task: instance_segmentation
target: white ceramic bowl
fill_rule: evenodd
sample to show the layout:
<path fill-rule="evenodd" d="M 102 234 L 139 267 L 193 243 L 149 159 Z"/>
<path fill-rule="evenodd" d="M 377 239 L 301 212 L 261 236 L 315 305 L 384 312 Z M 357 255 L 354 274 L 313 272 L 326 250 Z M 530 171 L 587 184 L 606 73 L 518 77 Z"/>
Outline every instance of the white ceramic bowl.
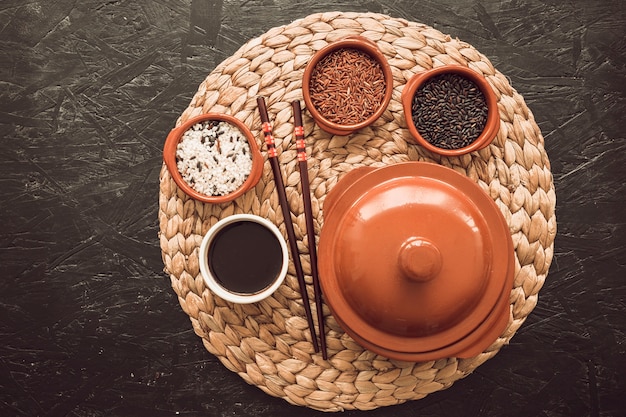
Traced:
<path fill-rule="evenodd" d="M 201 273 L 204 281 L 210 290 L 222 299 L 235 303 L 244 304 L 252 303 L 260 301 L 272 295 L 279 287 L 283 282 L 286 276 L 289 262 L 289 253 L 285 239 L 277 227 L 268 220 L 259 216 L 248 214 L 235 214 L 227 217 L 219 221 L 213 226 L 209 230 L 203 239 L 200 248 L 199 260 Z M 226 288 L 214 274 L 209 265 L 209 253 L 212 244 L 219 232 L 228 226 L 239 222 L 253 222 L 263 226 L 275 236 L 278 243 L 279 243 L 282 254 L 279 255 L 280 269 L 270 284 L 257 291 L 251 292 L 235 292 Z M 249 251 L 255 251 L 258 249 L 250 246 L 250 242 L 242 242 L 242 246 L 246 245 L 248 248 L 241 251 L 237 256 L 239 261 L 243 263 L 250 262 L 251 255 Z M 257 248 L 261 250 L 264 248 Z"/>

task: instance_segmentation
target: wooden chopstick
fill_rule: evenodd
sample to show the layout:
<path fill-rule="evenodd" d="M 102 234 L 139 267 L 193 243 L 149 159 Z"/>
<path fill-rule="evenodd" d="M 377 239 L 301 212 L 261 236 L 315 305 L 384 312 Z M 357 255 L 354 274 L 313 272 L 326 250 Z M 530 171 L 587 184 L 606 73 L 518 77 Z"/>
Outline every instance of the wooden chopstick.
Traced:
<path fill-rule="evenodd" d="M 257 102 L 263 126 L 262 127 L 267 148 L 268 156 L 271 166 L 276 187 L 287 233 L 289 245 L 296 272 L 306 316 L 315 352 L 319 352 L 319 347 L 315 329 L 305 281 L 294 231 L 282 176 L 280 169 L 272 131 L 272 127 L 270 122 L 264 97 L 258 97 Z"/>
<path fill-rule="evenodd" d="M 292 107 L 293 111 L 297 152 L 298 157 L 302 191 L 305 213 L 307 235 L 310 258 L 312 278 L 314 287 L 314 296 L 317 314 L 321 348 L 323 359 L 328 359 L 327 352 L 321 291 L 318 275 L 316 242 L 310 191 L 306 147 L 300 102 L 296 100 L 292 102 Z"/>

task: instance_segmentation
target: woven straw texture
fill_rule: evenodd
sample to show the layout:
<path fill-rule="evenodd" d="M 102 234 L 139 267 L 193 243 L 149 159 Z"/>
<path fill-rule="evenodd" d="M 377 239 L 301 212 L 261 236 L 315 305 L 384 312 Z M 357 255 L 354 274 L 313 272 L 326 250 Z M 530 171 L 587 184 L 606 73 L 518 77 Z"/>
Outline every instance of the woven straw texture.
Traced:
<path fill-rule="evenodd" d="M 552 260 L 556 229 L 554 185 L 541 133 L 523 99 L 482 54 L 468 44 L 425 25 L 382 15 L 335 12 L 311 15 L 284 26 L 274 28 L 257 38 L 251 39 L 207 76 L 177 123 L 208 111 L 232 114 L 249 126 L 264 151 L 256 96 L 266 96 L 287 193 L 311 300 L 313 296 L 304 212 L 301 195 L 290 102 L 302 99 L 301 81 L 305 67 L 312 55 L 326 44 L 349 35 L 359 34 L 375 41 L 392 65 L 394 80 L 393 99 L 384 114 L 374 125 L 347 136 L 333 136 L 316 127 L 307 111 L 303 110 L 316 233 L 323 227 L 323 204 L 326 193 L 349 171 L 359 166 L 379 166 L 416 160 L 436 162 L 452 168 L 472 179 L 494 199 L 509 225 L 515 249 L 515 280 L 510 294 L 511 314 L 507 329 L 484 353 L 469 359 L 449 358 L 421 363 L 393 361 L 360 347 L 339 327 L 325 305 L 324 310 L 329 359 L 324 361 L 313 349 L 292 262 L 285 282 L 270 299 L 251 305 L 232 305 L 213 295 L 204 285 L 199 269 L 198 254 L 200 243 L 207 230 L 220 219 L 236 213 L 253 213 L 271 219 L 287 237 L 269 162 L 265 160 L 264 173 L 257 187 L 231 203 L 219 205 L 202 204 L 186 196 L 175 185 L 164 165 L 161 171 L 159 203 L 160 243 L 165 268 L 183 310 L 189 315 L 194 330 L 208 350 L 230 370 L 267 393 L 297 405 L 325 411 L 366 410 L 416 400 L 450 386 L 496 354 L 511 339 L 535 306 Z M 498 96 L 501 121 L 499 134 L 488 148 L 462 157 L 438 157 L 412 143 L 399 98 L 406 81 L 417 72 L 448 64 L 466 65 L 484 74 Z"/>

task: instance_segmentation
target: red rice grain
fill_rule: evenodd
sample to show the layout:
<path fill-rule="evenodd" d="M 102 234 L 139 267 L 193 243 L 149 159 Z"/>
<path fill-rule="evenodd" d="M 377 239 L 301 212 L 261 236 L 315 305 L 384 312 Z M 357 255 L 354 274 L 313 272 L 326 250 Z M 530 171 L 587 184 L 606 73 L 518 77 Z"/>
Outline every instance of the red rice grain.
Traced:
<path fill-rule="evenodd" d="M 382 67 L 375 59 L 365 52 L 351 48 L 343 48 L 332 52 L 320 60 L 312 71 L 310 83 L 310 91 L 311 101 L 319 112 L 329 121 L 344 125 L 356 124 L 365 120 L 377 111 L 381 105 L 385 94 L 385 81 Z"/>

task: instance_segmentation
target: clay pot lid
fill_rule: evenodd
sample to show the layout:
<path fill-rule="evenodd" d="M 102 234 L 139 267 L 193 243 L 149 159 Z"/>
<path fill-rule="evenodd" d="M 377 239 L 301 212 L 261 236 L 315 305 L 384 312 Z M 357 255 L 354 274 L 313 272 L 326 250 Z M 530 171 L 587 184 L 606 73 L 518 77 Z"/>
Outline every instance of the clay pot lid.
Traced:
<path fill-rule="evenodd" d="M 320 279 L 327 302 L 340 325 L 357 341 L 374 351 L 393 358 L 408 360 L 428 360 L 441 357 L 478 354 L 496 339 L 508 322 L 509 296 L 513 278 L 513 248 L 507 224 L 492 199 L 471 180 L 451 169 L 431 163 L 409 162 L 376 169 L 363 168 L 353 171 L 343 178 L 329 194 L 324 204 L 325 222 L 321 232 L 319 245 Z"/>

